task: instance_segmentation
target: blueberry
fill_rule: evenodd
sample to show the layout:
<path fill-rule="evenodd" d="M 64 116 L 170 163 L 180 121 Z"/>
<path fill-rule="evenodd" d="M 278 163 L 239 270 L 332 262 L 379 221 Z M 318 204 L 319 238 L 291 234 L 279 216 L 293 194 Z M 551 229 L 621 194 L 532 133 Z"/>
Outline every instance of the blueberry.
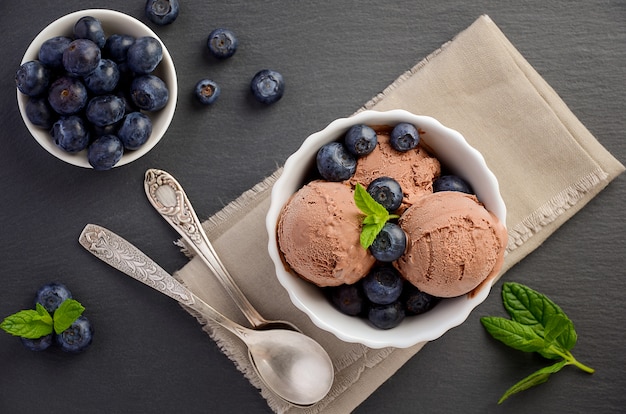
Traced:
<path fill-rule="evenodd" d="M 92 342 L 94 332 L 90 322 L 86 317 L 81 315 L 72 324 L 69 328 L 56 336 L 56 341 L 63 351 L 70 353 L 79 353 L 84 351 Z"/>
<path fill-rule="evenodd" d="M 129 150 L 135 150 L 142 146 L 147 141 L 151 134 L 152 130 L 152 123 L 150 118 L 146 115 L 140 112 L 133 112 L 126 115 L 117 133 L 125 148 Z"/>
<path fill-rule="evenodd" d="M 136 39 L 134 43 L 128 48 L 127 57 L 127 62 L 130 70 L 137 74 L 149 74 L 156 68 L 163 58 L 163 50 L 160 42 L 155 38 L 151 36 L 145 36 Z"/>
<path fill-rule="evenodd" d="M 30 122 L 39 127 L 47 129 L 51 128 L 58 116 L 51 107 L 46 97 L 29 97 L 25 106 L 25 113 Z"/>
<path fill-rule="evenodd" d="M 77 76 L 83 76 L 87 75 L 96 69 L 101 58 L 101 50 L 93 41 L 86 39 L 76 39 L 70 43 L 63 53 L 63 66 L 68 73 Z"/>
<path fill-rule="evenodd" d="M 229 29 L 219 28 L 212 31 L 209 35 L 207 41 L 207 46 L 211 55 L 219 59 L 223 59 L 231 57 L 236 51 L 238 47 L 238 40 L 233 32 Z"/>
<path fill-rule="evenodd" d="M 219 85 L 215 82 L 209 79 L 203 79 L 198 81 L 194 89 L 194 94 L 201 104 L 210 105 L 214 103 L 217 99 L 221 93 L 221 89 Z"/>
<path fill-rule="evenodd" d="M 400 301 L 397 301 L 390 304 L 383 305 L 373 304 L 368 313 L 368 320 L 376 327 L 382 329 L 390 329 L 395 327 L 400 324 L 405 317 L 405 311 Z"/>
<path fill-rule="evenodd" d="M 372 152 L 375 148 L 377 144 L 377 133 L 370 127 L 362 124 L 358 124 L 351 127 L 347 132 L 344 139 L 344 142 L 349 152 L 358 157 L 366 155 Z"/>
<path fill-rule="evenodd" d="M 88 150 L 88 160 L 91 166 L 96 170 L 108 170 L 118 163 L 123 154 L 123 143 L 116 135 L 102 135 L 89 145 Z"/>
<path fill-rule="evenodd" d="M 391 177 L 379 177 L 370 183 L 367 188 L 367 192 L 380 204 L 390 212 L 397 210 L 401 205 L 403 198 L 403 192 L 399 183 Z"/>
<path fill-rule="evenodd" d="M 83 78 L 86 87 L 94 94 L 103 94 L 114 91 L 117 86 L 120 78 L 120 73 L 116 63 L 114 61 L 107 59 L 101 59 L 99 64 L 93 72 Z"/>
<path fill-rule="evenodd" d="M 42 351 L 50 347 L 52 343 L 53 335 L 49 334 L 39 338 L 33 339 L 28 338 L 20 337 L 22 344 L 28 349 L 32 351 Z"/>
<path fill-rule="evenodd" d="M 433 192 L 448 191 L 452 191 L 461 192 L 469 194 L 473 194 L 474 193 L 470 185 L 466 181 L 459 177 L 455 175 L 443 175 L 435 180 L 433 184 Z"/>
<path fill-rule="evenodd" d="M 91 16 L 83 16 L 75 24 L 73 30 L 75 40 L 76 39 L 87 39 L 93 42 L 101 49 L 104 47 L 106 39 L 105 34 L 100 21 L 96 18 Z"/>
<path fill-rule="evenodd" d="M 179 4 L 178 0 L 147 0 L 145 8 L 145 14 L 150 21 L 158 25 L 166 25 L 172 23 L 177 17 L 179 13 Z"/>
<path fill-rule="evenodd" d="M 123 119 L 116 123 L 107 125 L 101 126 L 90 124 L 91 130 L 92 140 L 105 135 L 117 135 L 121 124 Z"/>
<path fill-rule="evenodd" d="M 269 69 L 265 69 L 256 73 L 252 79 L 250 85 L 253 96 L 260 102 L 266 104 L 271 104 L 276 102 L 281 99 L 284 93 L 285 83 L 282 75 L 278 72 Z"/>
<path fill-rule="evenodd" d="M 372 255 L 378 260 L 384 262 L 391 262 L 399 258 L 404 253 L 406 246 L 406 234 L 399 225 L 391 222 L 387 222 L 374 240 L 369 248 Z"/>
<path fill-rule="evenodd" d="M 372 269 L 363 279 L 363 290 L 369 301 L 376 304 L 386 305 L 396 301 L 401 295 L 403 288 L 403 279 L 397 270 L 390 266 L 380 266 Z"/>
<path fill-rule="evenodd" d="M 350 285 L 345 284 L 329 288 L 331 301 L 336 308 L 342 313 L 347 315 L 354 316 L 361 314 L 366 309 L 366 301 L 363 292 L 359 283 Z"/>
<path fill-rule="evenodd" d="M 67 76 L 63 76 L 54 81 L 50 87 L 48 93 L 48 100 L 53 110 L 62 115 L 70 115 L 78 112 L 85 107 L 88 97 L 87 90 L 82 81 L 77 78 Z"/>
<path fill-rule="evenodd" d="M 418 146 L 420 138 L 419 133 L 414 125 L 409 123 L 398 123 L 393 129 L 390 135 L 390 143 L 392 147 L 398 151 L 405 152 Z"/>
<path fill-rule="evenodd" d="M 347 150 L 343 144 L 339 142 L 331 142 L 321 147 L 318 152 L 316 157 L 317 167 L 319 172 L 324 179 L 328 181 L 341 181 L 349 179 L 356 172 L 357 159 L 350 153 Z"/>
<path fill-rule="evenodd" d="M 73 115 L 66 117 L 62 117 L 57 121 L 54 124 L 50 132 L 54 143 L 63 150 L 70 153 L 74 153 L 82 151 L 88 146 L 90 138 L 89 132 L 82 119 L 79 116 Z"/>
<path fill-rule="evenodd" d="M 409 282 L 405 282 L 403 297 L 406 313 L 409 315 L 416 315 L 424 313 L 432 309 L 437 304 L 440 302 L 440 298 L 434 296 L 427 293 L 423 292 Z"/>
<path fill-rule="evenodd" d="M 107 95 L 100 95 L 93 98 L 88 103 L 85 114 L 88 120 L 94 125 L 101 127 L 107 125 L 113 124 L 122 119 L 124 115 L 125 105 L 124 101 L 116 95 L 109 94 Z"/>
<path fill-rule="evenodd" d="M 15 81 L 17 88 L 23 93 L 29 96 L 38 96 L 44 94 L 49 86 L 50 78 L 49 70 L 40 62 L 36 60 L 23 63 L 16 72 Z"/>
<path fill-rule="evenodd" d="M 47 67 L 54 70 L 63 69 L 63 53 L 72 41 L 69 37 L 62 36 L 58 36 L 49 39 L 43 42 L 38 53 L 38 60 Z"/>
<path fill-rule="evenodd" d="M 117 63 L 126 62 L 128 50 L 135 41 L 134 37 L 130 35 L 120 34 L 113 34 L 107 38 L 105 45 L 103 49 L 103 53 L 105 57 L 110 59 Z"/>
<path fill-rule="evenodd" d="M 154 75 L 144 75 L 136 78 L 132 81 L 130 90 L 131 98 L 134 104 L 141 109 L 148 111 L 156 111 L 162 109 L 167 104 L 169 97 L 169 91 L 166 84 L 161 79 Z"/>
<path fill-rule="evenodd" d="M 56 310 L 61 303 L 67 299 L 72 298 L 72 295 L 69 289 L 63 284 L 54 282 L 44 285 L 39 288 L 35 295 L 34 302 L 34 308 L 38 302 L 51 314 Z"/>

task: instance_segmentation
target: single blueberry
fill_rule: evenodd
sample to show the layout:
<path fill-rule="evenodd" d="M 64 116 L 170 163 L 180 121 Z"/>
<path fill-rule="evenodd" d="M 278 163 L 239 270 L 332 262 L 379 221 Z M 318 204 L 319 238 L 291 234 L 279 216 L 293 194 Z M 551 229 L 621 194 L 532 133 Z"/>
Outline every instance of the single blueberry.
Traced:
<path fill-rule="evenodd" d="M 38 60 L 47 67 L 56 70 L 63 69 L 63 53 L 72 41 L 69 37 L 63 36 L 57 36 L 47 40 L 42 44 L 38 53 Z"/>
<path fill-rule="evenodd" d="M 54 143 L 63 150 L 70 153 L 76 153 L 86 149 L 89 143 L 90 137 L 89 131 L 85 125 L 81 117 L 74 115 L 66 117 L 62 117 L 57 121 L 53 125 L 50 132 Z"/>
<path fill-rule="evenodd" d="M 366 309 L 366 303 L 364 295 L 359 282 L 351 285 L 345 284 L 329 288 L 330 297 L 333 304 L 340 312 L 347 315 L 354 316 L 361 314 Z"/>
<path fill-rule="evenodd" d="M 399 299 L 402 292 L 404 283 L 402 277 L 396 269 L 390 266 L 380 266 L 372 269 L 365 277 L 362 282 L 363 286 L 363 290 L 370 302 L 383 305 L 389 304 Z"/>
<path fill-rule="evenodd" d="M 72 295 L 69 289 L 63 284 L 54 282 L 41 286 L 35 294 L 34 303 L 35 308 L 37 303 L 41 304 L 50 314 L 53 314 L 60 304 L 67 299 L 72 298 Z"/>
<path fill-rule="evenodd" d="M 130 92 L 131 98 L 134 104 L 141 109 L 148 111 L 157 111 L 165 107 L 169 99 L 169 91 L 165 82 L 155 75 L 144 75 L 136 78 L 131 82 Z"/>
<path fill-rule="evenodd" d="M 53 110 L 61 115 L 71 115 L 77 113 L 85 107 L 88 97 L 88 92 L 82 81 L 78 78 L 67 76 L 63 76 L 54 81 L 50 87 L 48 93 L 48 100 Z"/>
<path fill-rule="evenodd" d="M 101 59 L 99 64 L 93 72 L 83 78 L 85 86 L 94 94 L 103 94 L 111 92 L 117 87 L 120 77 L 120 73 L 116 63 L 112 60 L 106 59 Z"/>
<path fill-rule="evenodd" d="M 101 22 L 97 18 L 90 16 L 83 16 L 75 24 L 73 30 L 75 40 L 76 39 L 87 39 L 93 42 L 101 49 L 104 47 L 106 40 L 105 34 Z"/>
<path fill-rule="evenodd" d="M 51 107 L 48 101 L 47 97 L 29 97 L 25 106 L 25 113 L 30 122 L 39 127 L 46 129 L 51 128 L 58 116 Z"/>
<path fill-rule="evenodd" d="M 326 181 L 343 181 L 349 179 L 356 171 L 357 160 L 355 156 L 348 152 L 344 145 L 339 142 L 331 142 L 321 147 L 318 152 L 316 157 L 317 167 L 320 174 Z"/>
<path fill-rule="evenodd" d="M 117 63 L 126 62 L 128 50 L 135 41 L 135 37 L 130 35 L 122 34 L 113 34 L 107 38 L 105 45 L 103 49 L 103 53 L 104 57 L 112 60 Z"/>
<path fill-rule="evenodd" d="M 113 124 L 122 119 L 124 115 L 125 105 L 124 101 L 116 95 L 109 94 L 107 95 L 100 95 L 93 98 L 88 103 L 85 114 L 88 120 L 94 125 L 101 127 L 107 125 Z"/>
<path fill-rule="evenodd" d="M 127 55 L 127 62 L 130 69 L 135 73 L 141 75 L 151 73 L 156 68 L 163 58 L 163 50 L 160 41 L 151 36 L 145 36 L 136 39 L 134 43 L 128 48 Z"/>
<path fill-rule="evenodd" d="M 390 145 L 398 151 L 405 152 L 418 146 L 420 138 L 419 132 L 413 124 L 407 123 L 398 123 L 393 129 L 390 135 Z"/>
<path fill-rule="evenodd" d="M 49 86 L 50 78 L 50 72 L 42 63 L 36 60 L 23 63 L 16 72 L 15 81 L 17 88 L 23 93 L 29 96 L 38 96 L 44 94 Z"/>
<path fill-rule="evenodd" d="M 231 57 L 236 51 L 238 47 L 238 40 L 234 33 L 231 30 L 223 28 L 219 28 L 212 31 L 209 35 L 207 41 L 207 46 L 211 55 L 219 59 L 223 59 Z"/>
<path fill-rule="evenodd" d="M 358 157 L 366 155 L 372 152 L 375 148 L 377 144 L 377 134 L 370 126 L 359 124 L 351 127 L 346 133 L 344 140 L 345 145 L 349 152 Z"/>
<path fill-rule="evenodd" d="M 284 93 L 285 83 L 282 74 L 273 70 L 265 69 L 256 73 L 252 79 L 250 85 L 253 96 L 260 102 L 266 104 L 271 104 L 276 102 L 281 99 Z"/>
<path fill-rule="evenodd" d="M 146 17 L 152 22 L 158 25 L 164 25 L 171 24 L 177 17 L 179 13 L 179 4 L 178 0 L 149 0 L 146 2 L 145 11 Z"/>
<path fill-rule="evenodd" d="M 152 123 L 150 118 L 146 115 L 140 112 L 132 112 L 125 116 L 117 134 L 126 149 L 131 150 L 135 150 L 142 146 L 147 141 L 151 134 L 152 130 Z"/>
<path fill-rule="evenodd" d="M 367 187 L 367 191 L 372 197 L 376 201 L 384 207 L 390 212 L 397 210 L 401 205 L 403 198 L 403 192 L 399 183 L 392 178 L 384 176 L 385 177 L 380 177 L 372 181 Z"/>
<path fill-rule="evenodd" d="M 220 95 L 221 89 L 219 85 L 215 82 L 209 79 L 202 79 L 195 84 L 194 93 L 199 102 L 205 105 L 210 105 L 214 103 Z"/>
<path fill-rule="evenodd" d="M 433 192 L 448 191 L 452 191 L 461 192 L 469 194 L 474 194 L 474 193 L 470 185 L 464 180 L 458 176 L 454 175 L 443 175 L 436 179 L 433 184 Z"/>
<path fill-rule="evenodd" d="M 404 252 L 406 248 L 406 234 L 399 225 L 391 222 L 387 222 L 374 240 L 369 248 L 372 255 L 378 260 L 384 262 L 391 262 L 399 258 Z"/>
<path fill-rule="evenodd" d="M 69 73 L 75 76 L 83 76 L 87 75 L 97 68 L 101 57 L 101 50 L 94 42 L 88 39 L 76 39 L 70 43 L 63 53 L 63 68 Z"/>
<path fill-rule="evenodd" d="M 382 329 L 390 329 L 395 327 L 400 324 L 405 317 L 405 311 L 400 301 L 397 301 L 390 304 L 382 305 L 372 304 L 368 313 L 368 320 L 376 327 Z"/>
<path fill-rule="evenodd" d="M 22 344 L 28 349 L 32 351 L 42 351 L 50 347 L 52 343 L 53 337 L 52 333 L 39 338 L 33 339 L 28 338 L 20 337 Z"/>
<path fill-rule="evenodd" d="M 88 160 L 91 166 L 96 170 L 108 170 L 114 167 L 120 160 L 123 154 L 123 143 L 116 135 L 103 135 L 90 144 L 88 148 Z"/>
<path fill-rule="evenodd" d="M 440 298 L 429 294 L 422 291 L 410 283 L 409 282 L 405 282 L 403 297 L 406 313 L 409 315 L 416 315 L 424 313 L 430 310 L 440 302 Z"/>
<path fill-rule="evenodd" d="M 70 353 L 79 353 L 84 351 L 92 343 L 94 331 L 92 326 L 88 319 L 84 316 L 80 315 L 69 328 L 59 334 L 56 335 L 56 341 L 63 351 Z"/>

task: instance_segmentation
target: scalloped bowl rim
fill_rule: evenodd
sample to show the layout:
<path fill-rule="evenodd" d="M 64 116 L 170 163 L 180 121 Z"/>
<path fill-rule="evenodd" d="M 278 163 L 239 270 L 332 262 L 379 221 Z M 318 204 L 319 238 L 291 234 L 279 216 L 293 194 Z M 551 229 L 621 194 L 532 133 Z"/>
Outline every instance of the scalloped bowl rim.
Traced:
<path fill-rule="evenodd" d="M 138 149 L 133 151 L 126 151 L 120 160 L 114 167 L 125 165 L 147 154 L 161 139 L 167 130 L 174 116 L 178 94 L 177 77 L 172 57 L 164 44 L 157 34 L 145 24 L 133 17 L 118 11 L 106 9 L 87 9 L 70 13 L 55 20 L 43 29 L 32 41 L 26 51 L 20 64 L 37 59 L 40 46 L 46 40 L 52 37 L 62 35 L 71 35 L 72 29 L 77 20 L 84 16 L 92 16 L 100 20 L 106 35 L 117 34 L 128 34 L 136 37 L 143 36 L 151 36 L 160 41 L 163 51 L 163 59 L 154 73 L 163 79 L 168 86 L 170 98 L 168 103 L 162 110 L 149 114 L 153 124 L 153 131 L 147 142 Z M 23 120 L 27 128 L 38 143 L 48 152 L 58 158 L 70 164 L 85 168 L 92 168 L 87 159 L 86 150 L 74 154 L 63 151 L 54 144 L 48 131 L 31 123 L 25 114 L 25 107 L 28 97 L 16 89 L 18 105 Z"/>
<path fill-rule="evenodd" d="M 307 315 L 316 326 L 333 334 L 345 342 L 360 343 L 372 348 L 394 347 L 405 348 L 424 342 L 435 340 L 451 329 L 463 323 L 474 309 L 487 298 L 494 281 L 487 282 L 471 296 L 467 295 L 443 300 L 433 309 L 426 314 L 408 317 L 397 327 L 387 330 L 376 329 L 363 319 L 345 315 L 336 310 L 324 296 L 318 287 L 300 278 L 289 271 L 283 262 L 277 244 L 276 228 L 280 211 L 291 195 L 304 184 L 303 172 L 312 167 L 317 149 L 326 143 L 340 138 L 350 126 L 361 123 L 372 125 L 393 125 L 399 122 L 411 122 L 423 130 L 422 141 L 446 166 L 469 181 L 481 202 L 504 223 L 506 223 L 506 207 L 500 193 L 497 179 L 489 169 L 481 153 L 469 145 L 460 133 L 443 125 L 432 117 L 413 114 L 403 110 L 380 111 L 365 110 L 350 117 L 333 120 L 326 128 L 309 136 L 295 153 L 290 156 L 285 163 L 282 173 L 272 188 L 270 206 L 265 220 L 269 238 L 268 250 L 275 267 L 279 283 L 286 289 L 293 304 Z"/>

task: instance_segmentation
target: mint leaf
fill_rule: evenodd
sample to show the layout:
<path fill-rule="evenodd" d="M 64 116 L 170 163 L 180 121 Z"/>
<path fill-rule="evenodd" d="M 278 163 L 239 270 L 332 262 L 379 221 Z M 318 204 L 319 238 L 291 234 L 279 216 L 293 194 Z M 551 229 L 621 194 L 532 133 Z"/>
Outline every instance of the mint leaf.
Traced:
<path fill-rule="evenodd" d="M 400 217 L 396 215 L 390 215 L 388 211 L 370 195 L 362 185 L 357 183 L 355 187 L 354 198 L 355 204 L 365 215 L 362 224 L 362 228 L 360 236 L 360 243 L 363 248 L 367 249 L 373 242 L 384 226 L 387 221 L 393 218 Z"/>
<path fill-rule="evenodd" d="M 357 206 L 363 213 L 369 216 L 370 215 L 381 217 L 388 217 L 389 215 L 388 211 L 380 204 L 374 200 L 364 187 L 361 184 L 357 183 L 355 187 L 354 199 Z"/>
<path fill-rule="evenodd" d="M 82 315 L 82 314 L 85 309 L 79 302 L 73 299 L 67 299 L 61 303 L 54 313 L 54 331 L 59 334 L 70 327 L 78 317 Z"/>
<path fill-rule="evenodd" d="M 32 339 L 36 339 L 49 334 L 53 332 L 53 320 L 49 313 L 39 303 L 36 310 L 23 310 L 7 317 L 0 323 L 0 327 L 6 332 L 12 335 Z"/>
<path fill-rule="evenodd" d="M 505 308 L 510 315 L 512 319 L 520 323 L 530 326 L 537 331 L 540 336 L 544 337 L 544 328 L 551 317 L 557 314 L 563 315 L 567 318 L 561 308 L 544 295 L 539 293 L 528 287 L 517 283 L 508 282 L 503 284 L 502 293 L 502 297 Z"/>
<path fill-rule="evenodd" d="M 534 386 L 539 385 L 547 381 L 550 375 L 559 371 L 568 363 L 564 360 L 558 362 L 553 365 L 540 369 L 517 383 L 507 390 L 497 403 L 500 404 L 512 395 L 530 388 Z"/>
<path fill-rule="evenodd" d="M 546 348 L 546 341 L 542 338 L 530 327 L 508 319 L 497 317 L 482 317 L 480 321 L 489 333 L 496 339 L 502 342 L 506 345 L 515 349 L 526 352 L 536 352 Z"/>

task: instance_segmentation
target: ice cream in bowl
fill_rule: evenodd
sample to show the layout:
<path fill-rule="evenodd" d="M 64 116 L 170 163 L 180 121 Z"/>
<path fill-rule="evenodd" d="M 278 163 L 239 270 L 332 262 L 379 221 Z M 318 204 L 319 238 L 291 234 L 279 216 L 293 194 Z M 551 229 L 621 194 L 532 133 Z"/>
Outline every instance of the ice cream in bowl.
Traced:
<path fill-rule="evenodd" d="M 432 117 L 416 115 L 403 110 L 363 111 L 351 117 L 335 120 L 322 130 L 309 136 L 295 153 L 290 156 L 273 188 L 266 222 L 269 239 L 268 249 L 279 281 L 296 307 L 307 314 L 315 325 L 347 342 L 360 343 L 373 348 L 392 347 L 403 348 L 438 338 L 450 329 L 463 323 L 475 307 L 485 300 L 502 266 L 507 239 L 506 208 L 499 191 L 498 181 L 479 152 L 468 144 L 460 133 L 443 125 Z"/>

